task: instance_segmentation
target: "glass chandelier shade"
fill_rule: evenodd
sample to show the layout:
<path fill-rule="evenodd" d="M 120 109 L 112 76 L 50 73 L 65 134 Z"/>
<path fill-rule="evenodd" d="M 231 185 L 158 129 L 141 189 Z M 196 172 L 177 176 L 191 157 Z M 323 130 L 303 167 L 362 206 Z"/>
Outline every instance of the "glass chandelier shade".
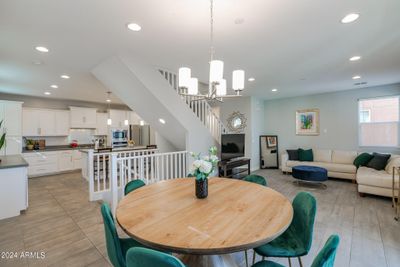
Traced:
<path fill-rule="evenodd" d="M 223 78 L 223 69 L 224 65 L 223 61 L 217 60 L 212 60 L 210 63 L 210 72 L 209 79 L 210 83 L 216 83 L 220 82 Z"/>
<path fill-rule="evenodd" d="M 181 67 L 180 69 L 179 67 L 178 80 L 178 86 L 184 88 L 189 88 L 191 76 L 191 72 L 190 68 L 185 67 Z"/>
<path fill-rule="evenodd" d="M 226 81 L 225 79 L 222 79 L 220 80 L 218 85 L 216 85 L 216 95 L 219 96 L 226 96 L 227 92 L 227 88 Z"/>
<path fill-rule="evenodd" d="M 198 79 L 196 78 L 190 78 L 190 80 L 188 88 L 188 94 L 191 95 L 197 95 L 198 93 Z"/>
<path fill-rule="evenodd" d="M 232 89 L 236 91 L 242 91 L 244 88 L 245 72 L 242 70 L 234 70 L 232 74 Z"/>

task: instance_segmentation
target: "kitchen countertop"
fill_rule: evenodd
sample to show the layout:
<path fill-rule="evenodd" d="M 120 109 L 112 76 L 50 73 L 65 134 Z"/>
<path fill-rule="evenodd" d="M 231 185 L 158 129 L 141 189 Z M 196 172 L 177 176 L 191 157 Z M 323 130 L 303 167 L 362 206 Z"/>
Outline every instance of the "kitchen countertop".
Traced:
<path fill-rule="evenodd" d="M 129 151 L 136 150 L 154 149 L 156 148 L 148 148 L 145 146 L 133 146 L 131 147 L 119 147 L 115 148 L 107 147 L 101 147 L 100 150 L 106 150 L 104 151 L 100 151 L 96 149 L 92 148 L 90 148 L 80 149 L 81 152 L 87 153 L 92 150 L 93 150 L 94 153 L 111 152 Z M 107 149 L 109 149 L 112 151 L 107 151 Z"/>
<path fill-rule="evenodd" d="M 24 167 L 28 167 L 29 164 L 27 163 L 21 155 L 10 155 L 8 156 L 0 156 L 1 161 L 0 164 L 0 169 L 13 168 Z"/>
<path fill-rule="evenodd" d="M 26 153 L 41 152 L 62 151 L 60 150 L 74 150 L 89 149 L 93 149 L 95 145 L 91 145 L 87 144 L 89 145 L 79 145 L 79 146 L 74 148 L 69 146 L 70 145 L 52 146 L 46 146 L 46 147 L 42 149 L 32 150 L 28 150 L 25 148 L 23 148 L 22 153 Z"/>

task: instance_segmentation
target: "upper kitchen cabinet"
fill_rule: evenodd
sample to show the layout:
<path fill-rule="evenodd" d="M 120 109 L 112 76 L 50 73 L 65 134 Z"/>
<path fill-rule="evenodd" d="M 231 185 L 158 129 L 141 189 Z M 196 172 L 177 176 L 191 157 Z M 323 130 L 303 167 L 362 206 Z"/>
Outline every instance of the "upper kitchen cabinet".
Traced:
<path fill-rule="evenodd" d="M 0 155 L 9 155 L 20 154 L 22 150 L 22 135 L 21 137 L 22 131 L 22 102 L 4 101 L 0 100 L 0 121 L 3 121 L 1 130 L 0 135 L 4 131 L 6 134 L 6 145 L 0 151 Z"/>
<path fill-rule="evenodd" d="M 97 110 L 94 108 L 72 107 L 71 105 L 70 110 L 70 116 L 71 128 L 91 128 L 95 129 L 97 125 L 97 114 L 96 116 Z"/>
<path fill-rule="evenodd" d="M 0 121 L 3 121 L 2 127 L 9 137 L 10 136 L 21 136 L 22 126 L 21 122 L 22 118 L 22 102 L 6 101 L 1 101 L 0 99 Z"/>
<path fill-rule="evenodd" d="M 97 120 L 96 135 L 108 135 L 108 127 L 107 123 L 108 115 L 107 113 L 99 113 L 99 112 L 95 115 L 97 116 Z"/>
<path fill-rule="evenodd" d="M 55 115 L 56 123 L 55 128 L 56 134 L 61 136 L 65 136 L 69 135 L 70 125 L 70 112 L 66 110 L 57 110 L 56 112 L 55 110 Z"/>
<path fill-rule="evenodd" d="M 112 121 L 111 127 L 114 128 L 122 128 L 120 129 L 128 128 L 129 126 L 129 112 L 131 111 L 123 110 L 116 110 L 110 109 L 109 111 L 109 115 Z M 128 125 L 125 125 L 125 120 L 128 120 Z"/>
<path fill-rule="evenodd" d="M 65 110 L 38 109 L 32 108 L 24 108 L 22 114 L 23 112 L 22 121 L 22 130 L 23 136 L 65 136 L 69 135 L 69 111 Z"/>

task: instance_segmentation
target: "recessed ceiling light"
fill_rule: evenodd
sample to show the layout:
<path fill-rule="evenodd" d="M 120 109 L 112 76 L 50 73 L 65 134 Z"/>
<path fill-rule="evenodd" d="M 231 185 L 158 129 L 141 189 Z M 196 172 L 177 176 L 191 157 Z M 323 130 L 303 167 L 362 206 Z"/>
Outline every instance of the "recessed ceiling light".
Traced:
<path fill-rule="evenodd" d="M 165 124 L 166 122 L 164 119 L 160 118 L 159 121 L 160 123 Z"/>
<path fill-rule="evenodd" d="M 127 23 L 127 28 L 133 31 L 139 31 L 141 30 L 141 26 L 135 23 L 129 23 L 128 25 Z"/>
<path fill-rule="evenodd" d="M 353 22 L 359 18 L 359 14 L 355 13 L 351 13 L 347 15 L 340 21 L 345 24 Z"/>
<path fill-rule="evenodd" d="M 107 99 L 106 102 L 111 102 L 111 99 Z"/>
<path fill-rule="evenodd" d="M 47 92 L 44 92 L 45 95 L 51 95 L 51 92 L 45 91 Z"/>
<path fill-rule="evenodd" d="M 255 79 L 254 77 L 253 77 L 251 77 L 247 80 L 251 82 L 256 80 Z"/>
<path fill-rule="evenodd" d="M 64 79 L 68 79 L 71 77 L 67 75 L 61 75 L 60 77 Z"/>
<path fill-rule="evenodd" d="M 351 78 L 354 80 L 362 78 L 360 77 L 362 76 L 356 75 Z"/>
<path fill-rule="evenodd" d="M 274 88 L 270 91 L 275 92 L 279 91 L 277 90 L 279 89 Z"/>
<path fill-rule="evenodd" d="M 36 49 L 36 50 L 40 52 L 46 53 L 49 52 L 49 49 L 45 47 L 41 46 L 38 46 L 34 48 Z"/>
<path fill-rule="evenodd" d="M 357 61 L 361 59 L 361 56 L 354 56 L 348 59 L 351 61 Z"/>
<path fill-rule="evenodd" d="M 59 86 L 54 84 L 50 86 L 51 88 L 55 89 L 59 88 L 57 87 Z"/>

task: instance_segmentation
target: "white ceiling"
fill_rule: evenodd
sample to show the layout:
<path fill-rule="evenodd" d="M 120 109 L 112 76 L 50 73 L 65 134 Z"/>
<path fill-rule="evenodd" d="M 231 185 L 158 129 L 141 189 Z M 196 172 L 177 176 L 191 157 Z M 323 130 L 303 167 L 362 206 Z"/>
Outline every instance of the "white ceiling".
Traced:
<path fill-rule="evenodd" d="M 110 56 L 126 52 L 151 64 L 175 71 L 182 65 L 191 66 L 193 75 L 206 82 L 208 74 L 209 42 L 209 2 L 196 0 L 177 0 L 171 1 L 149 0 L 89 0 L 81 1 L 59 0 L 0 0 L 0 92 L 43 96 L 44 91 L 52 91 L 52 97 L 104 102 L 106 89 L 90 73 L 92 68 Z M 244 68 L 248 77 L 253 76 L 257 79 L 252 83 L 247 82 L 245 94 L 259 96 L 268 99 L 358 88 L 350 77 L 358 73 L 369 86 L 400 82 L 400 0 L 306 0 L 302 1 L 284 0 L 215 0 L 215 39 L 216 57 L 225 61 L 225 76 L 230 86 L 231 71 L 236 68 Z M 360 13 L 360 19 L 350 24 L 340 24 L 341 17 L 352 12 Z M 142 32 L 131 32 L 124 26 L 129 22 L 136 22 L 142 26 Z M 51 51 L 45 55 L 34 50 L 36 45 L 47 46 Z M 362 61 L 349 63 L 348 58 L 354 55 L 362 55 Z M 68 80 L 63 80 L 58 77 L 65 73 L 72 77 Z M 239 18 L 245 22 L 238 25 L 233 22 Z M 52 84 L 59 84 L 59 89 L 48 88 Z M 31 62 L 41 60 L 43 65 L 35 65 Z M 271 88 L 279 88 L 278 93 L 272 93 Z"/>

